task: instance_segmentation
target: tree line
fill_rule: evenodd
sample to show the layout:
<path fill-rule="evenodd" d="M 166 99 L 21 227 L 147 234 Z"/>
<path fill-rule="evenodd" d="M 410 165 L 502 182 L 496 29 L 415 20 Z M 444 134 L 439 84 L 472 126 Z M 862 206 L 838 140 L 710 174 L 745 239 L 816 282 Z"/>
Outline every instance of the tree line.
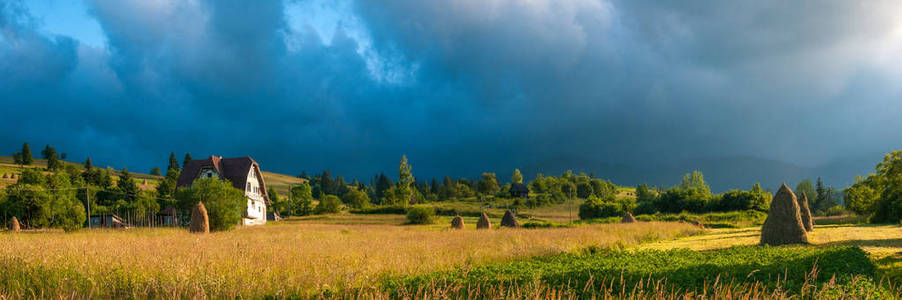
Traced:
<path fill-rule="evenodd" d="M 39 228 L 49 227 L 70 230 L 80 228 L 86 224 L 88 215 L 104 215 L 109 214 L 138 216 L 139 220 L 144 217 L 155 215 L 162 208 L 179 204 L 176 200 L 175 188 L 180 166 L 173 153 L 170 156 L 168 172 L 156 188 L 143 190 L 138 186 L 138 182 L 125 167 L 118 171 L 108 168 L 96 168 L 89 156 L 81 165 L 64 161 L 66 154 L 59 155 L 53 146 L 47 145 L 40 153 L 47 163 L 45 168 L 23 168 L 18 181 L 0 192 L 0 214 L 5 220 L 15 215 L 26 227 Z M 13 154 L 14 163 L 25 166 L 32 166 L 35 162 L 28 143 L 24 143 L 21 151 Z M 190 161 L 190 154 L 186 154 L 184 163 Z"/>
<path fill-rule="evenodd" d="M 881 162 L 876 165 L 875 172 L 865 177 L 857 176 L 853 185 L 844 190 L 843 197 L 847 209 L 864 216 L 868 216 L 870 223 L 899 223 L 902 219 L 902 150 L 887 153 Z"/>

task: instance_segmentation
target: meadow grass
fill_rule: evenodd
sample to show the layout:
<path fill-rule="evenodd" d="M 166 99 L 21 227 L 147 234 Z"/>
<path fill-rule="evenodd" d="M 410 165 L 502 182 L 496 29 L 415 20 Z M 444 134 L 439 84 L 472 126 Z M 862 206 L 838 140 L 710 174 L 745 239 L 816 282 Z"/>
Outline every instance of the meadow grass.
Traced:
<path fill-rule="evenodd" d="M 76 298 L 105 297 L 158 297 L 177 298 L 203 296 L 214 298 L 307 295 L 321 290 L 338 291 L 376 289 L 384 279 L 405 275 L 414 275 L 469 266 L 577 251 L 586 248 L 620 248 L 645 242 L 696 234 L 698 229 L 688 224 L 657 223 L 589 225 L 570 228 L 523 230 L 446 230 L 447 225 L 418 226 L 310 224 L 299 221 L 195 236 L 183 229 L 171 228 L 116 230 L 86 230 L 67 234 L 59 232 L 0 234 L 0 295 L 17 298 L 34 296 Z"/>
<path fill-rule="evenodd" d="M 891 285 L 872 281 L 875 268 L 863 250 L 854 246 L 833 246 L 824 248 L 800 246 L 790 247 L 774 247 L 740 246 L 710 251 L 694 251 L 686 249 L 656 250 L 593 250 L 582 253 L 571 253 L 436 272 L 427 275 L 405 276 L 388 280 L 385 285 L 390 293 L 405 294 L 423 287 L 434 289 L 449 289 L 445 287 L 474 287 L 491 290 L 499 286 L 540 287 L 575 295 L 581 298 L 639 293 L 657 293 L 660 289 L 656 285 L 665 285 L 684 295 L 700 295 L 714 293 L 723 288 L 744 290 L 753 287 L 764 293 L 780 290 L 790 291 L 799 296 L 815 294 L 827 286 L 839 287 L 842 292 L 879 299 L 892 299 L 899 295 Z"/>
<path fill-rule="evenodd" d="M 813 231 L 808 233 L 809 241 L 813 246 L 821 247 L 832 246 L 857 246 L 867 252 L 878 268 L 875 276 L 902 283 L 902 228 L 898 225 L 866 225 L 816 225 Z M 706 234 L 638 246 L 643 249 L 666 249 L 683 248 L 702 251 L 720 249 L 735 246 L 757 245 L 760 241 L 760 227 L 739 229 L 709 229 Z"/>

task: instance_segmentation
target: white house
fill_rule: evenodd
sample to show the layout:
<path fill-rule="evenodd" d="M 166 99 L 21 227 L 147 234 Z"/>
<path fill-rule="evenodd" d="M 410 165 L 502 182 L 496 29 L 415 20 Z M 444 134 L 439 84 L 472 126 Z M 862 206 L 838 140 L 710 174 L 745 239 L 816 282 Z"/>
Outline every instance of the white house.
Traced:
<path fill-rule="evenodd" d="M 243 190 L 247 201 L 247 207 L 242 216 L 242 225 L 264 225 L 267 221 L 267 209 L 270 204 L 270 200 L 263 177 L 258 164 L 251 157 L 225 158 L 211 155 L 209 159 L 193 160 L 186 164 L 180 174 L 177 183 L 177 187 L 189 187 L 197 178 L 216 178 L 228 180 L 236 188 Z"/>

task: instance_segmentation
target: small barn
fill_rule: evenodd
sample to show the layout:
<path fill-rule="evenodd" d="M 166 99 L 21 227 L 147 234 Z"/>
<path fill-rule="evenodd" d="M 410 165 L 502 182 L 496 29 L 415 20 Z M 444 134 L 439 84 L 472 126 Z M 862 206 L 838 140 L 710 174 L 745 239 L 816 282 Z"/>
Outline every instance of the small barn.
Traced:
<path fill-rule="evenodd" d="M 91 228 L 130 228 L 135 226 L 130 225 L 126 220 L 114 214 L 102 214 L 100 215 L 92 215 L 90 218 L 90 224 L 89 224 Z"/>
<path fill-rule="evenodd" d="M 512 198 L 527 198 L 529 193 L 529 191 L 528 186 L 522 183 L 512 183 L 509 191 Z"/>
<path fill-rule="evenodd" d="M 173 206 L 169 206 L 156 214 L 159 223 L 164 226 L 178 226 L 177 210 Z"/>

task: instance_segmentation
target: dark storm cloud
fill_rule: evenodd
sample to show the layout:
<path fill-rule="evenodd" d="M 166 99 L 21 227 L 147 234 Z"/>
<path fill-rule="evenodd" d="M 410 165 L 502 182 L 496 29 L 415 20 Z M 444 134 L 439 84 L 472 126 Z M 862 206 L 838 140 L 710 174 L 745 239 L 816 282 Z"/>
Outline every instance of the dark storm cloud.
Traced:
<path fill-rule="evenodd" d="M 888 150 L 901 139 L 898 99 L 902 43 L 898 2 L 804 2 L 762 1 L 672 4 L 640 1 L 358 1 L 339 13 L 362 23 L 362 28 L 338 28 L 327 44 L 313 27 L 290 27 L 283 2 L 209 1 L 95 1 L 88 6 L 109 41 L 105 49 L 83 45 L 73 38 L 40 32 L 22 4 L 5 1 L 0 8 L 0 85 L 6 130 L 0 132 L 0 144 L 11 152 L 23 141 L 55 144 L 76 159 L 89 154 L 97 161 L 144 170 L 163 163 L 168 152 L 254 156 L 268 169 L 289 173 L 327 169 L 361 178 L 383 169 L 392 175 L 400 154 L 407 153 L 420 176 L 446 174 L 473 176 L 484 170 L 506 173 L 514 167 L 552 171 L 571 168 L 593 171 L 617 163 L 646 166 L 699 157 L 744 155 L 811 164 Z M 403 75 L 397 81 L 381 78 L 393 71 Z"/>

